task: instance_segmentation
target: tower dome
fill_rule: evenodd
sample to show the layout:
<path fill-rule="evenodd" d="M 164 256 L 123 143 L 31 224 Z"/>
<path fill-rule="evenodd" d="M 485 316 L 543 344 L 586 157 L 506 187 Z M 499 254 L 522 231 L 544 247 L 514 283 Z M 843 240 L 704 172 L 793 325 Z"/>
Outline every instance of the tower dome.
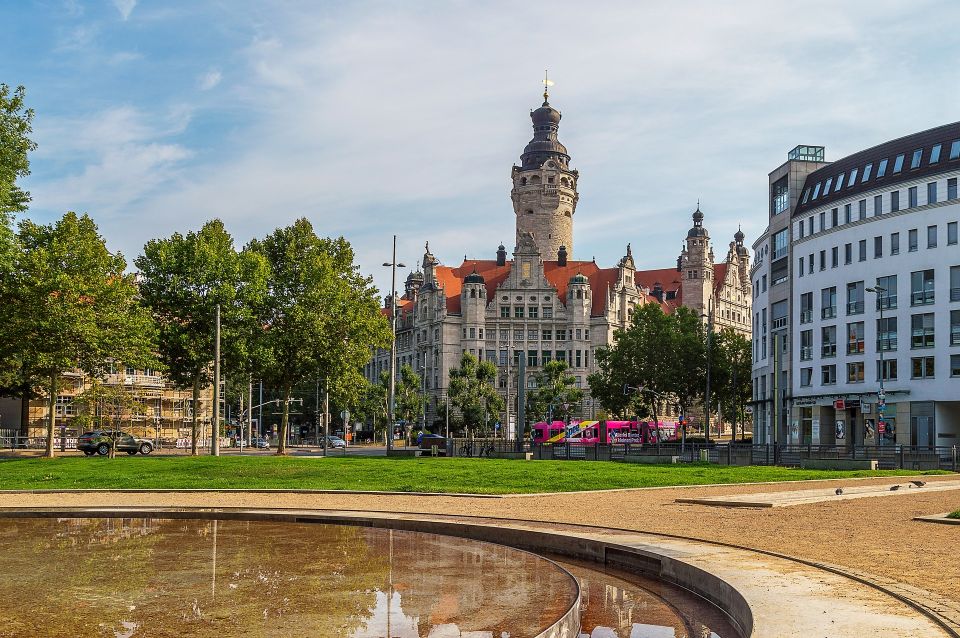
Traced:
<path fill-rule="evenodd" d="M 589 284 L 589 280 L 586 276 L 579 272 L 569 279 L 569 284 Z"/>
<path fill-rule="evenodd" d="M 557 138 L 558 129 L 561 118 L 561 113 L 550 105 L 545 95 L 544 103 L 540 107 L 530 113 L 534 131 L 534 136 L 525 147 L 521 156 L 521 165 L 523 169 L 540 168 L 546 161 L 553 159 L 564 166 L 568 164 L 570 159 L 566 148 Z"/>
<path fill-rule="evenodd" d="M 707 235 L 706 229 L 703 228 L 703 222 L 704 214 L 699 210 L 699 203 L 696 210 L 692 215 L 694 226 L 688 231 L 687 238 L 704 237 Z"/>
<path fill-rule="evenodd" d="M 483 276 L 474 269 L 473 272 L 466 276 L 463 281 L 466 284 L 484 284 L 485 280 Z"/>

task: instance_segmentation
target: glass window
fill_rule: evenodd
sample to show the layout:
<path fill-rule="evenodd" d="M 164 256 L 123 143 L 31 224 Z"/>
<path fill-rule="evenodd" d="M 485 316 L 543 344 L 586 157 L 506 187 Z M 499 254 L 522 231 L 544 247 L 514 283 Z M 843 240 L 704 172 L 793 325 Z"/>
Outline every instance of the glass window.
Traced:
<path fill-rule="evenodd" d="M 864 168 L 863 174 L 861 179 L 861 183 L 867 182 L 870 177 L 873 164 L 869 162 Z"/>
<path fill-rule="evenodd" d="M 827 229 L 826 224 L 826 212 L 824 211 L 819 213 L 819 222 L 820 230 L 821 232 Z"/>
<path fill-rule="evenodd" d="M 834 192 L 838 192 L 842 187 L 844 182 L 845 173 L 842 173 L 838 176 L 837 181 L 835 187 Z"/>
<path fill-rule="evenodd" d="M 900 173 L 902 171 L 904 158 L 904 153 L 896 156 L 893 169 L 894 174 Z"/>
<path fill-rule="evenodd" d="M 833 208 L 831 211 L 831 227 L 836 227 L 839 222 L 838 208 Z"/>
<path fill-rule="evenodd" d="M 950 200 L 957 199 L 957 193 L 958 191 L 957 186 L 958 182 L 957 178 L 950 178 L 947 182 L 947 199 Z"/>
<path fill-rule="evenodd" d="M 884 290 L 878 292 L 877 299 L 877 307 L 878 311 L 882 307 L 885 309 L 893 309 L 897 308 L 897 291 L 898 279 L 897 275 L 877 277 L 876 285 Z"/>
<path fill-rule="evenodd" d="M 844 247 L 844 264 L 852 264 L 852 243 L 846 243 Z"/>
<path fill-rule="evenodd" d="M 811 189 L 807 188 L 809 189 L 806 189 L 803 196 L 802 203 L 806 204 L 808 200 L 811 192 Z"/>
<path fill-rule="evenodd" d="M 951 377 L 956 377 L 960 376 L 960 355 L 952 355 L 950 360 L 951 364 Z"/>
<path fill-rule="evenodd" d="M 813 330 L 805 330 L 800 332 L 800 360 L 812 360 L 813 340 Z"/>
<path fill-rule="evenodd" d="M 802 293 L 800 297 L 800 313 L 799 317 L 801 325 L 812 321 L 813 307 L 813 292 Z"/>
<path fill-rule="evenodd" d="M 890 351 L 897 351 L 897 317 L 886 317 L 877 320 L 877 350 Z"/>
<path fill-rule="evenodd" d="M 950 301 L 960 301 L 960 266 L 952 266 L 950 269 Z"/>
<path fill-rule="evenodd" d="M 821 183 L 819 181 L 814 187 L 812 198 L 810 198 L 814 200 L 818 198 L 820 191 L 821 187 Z"/>
<path fill-rule="evenodd" d="M 800 383 L 801 387 L 808 387 L 812 385 L 812 372 L 813 368 L 809 367 L 805 368 L 800 368 Z"/>
<path fill-rule="evenodd" d="M 880 178 L 885 176 L 888 161 L 887 159 L 883 159 L 878 163 L 877 178 Z"/>
<path fill-rule="evenodd" d="M 773 259 L 775 260 L 786 256 L 788 248 L 788 229 L 784 229 L 774 234 L 773 245 Z"/>
<path fill-rule="evenodd" d="M 509 318 L 510 314 L 510 307 L 508 306 L 501 306 L 500 309 L 500 317 L 503 318 Z"/>
<path fill-rule="evenodd" d="M 931 348 L 934 347 L 934 313 L 925 313 L 911 315 L 911 349 Z"/>
<path fill-rule="evenodd" d="M 878 216 L 882 214 L 882 195 L 876 195 L 874 198 L 874 216 Z"/>
<path fill-rule="evenodd" d="M 960 139 L 954 140 L 951 144 L 949 159 L 952 160 L 960 158 Z"/>
<path fill-rule="evenodd" d="M 808 266 L 808 270 L 809 274 L 813 274 L 814 270 L 814 254 L 811 253 L 809 256 Z"/>
<path fill-rule="evenodd" d="M 515 318 L 523 318 L 524 316 L 524 307 L 520 306 L 514 308 L 514 314 Z"/>
<path fill-rule="evenodd" d="M 847 185 L 849 187 L 853 185 L 856 181 L 856 179 L 858 172 L 859 168 L 855 168 L 850 171 L 849 179 Z"/>
<path fill-rule="evenodd" d="M 798 238 L 800 239 L 804 238 L 805 234 L 805 225 L 803 221 L 801 220 L 798 225 Z"/>
<path fill-rule="evenodd" d="M 535 306 L 531 306 L 528 311 L 529 313 L 529 318 L 538 318 L 539 311 L 539 307 Z"/>
<path fill-rule="evenodd" d="M 895 212 L 899 210 L 900 202 L 899 191 L 894 191 L 890 193 L 890 208 L 891 212 Z"/>
<path fill-rule="evenodd" d="M 543 329 L 541 335 L 541 340 L 544 341 L 552 341 L 552 330 L 550 329 Z"/>
<path fill-rule="evenodd" d="M 852 204 L 846 204 L 844 208 L 844 223 L 847 224 L 851 223 L 852 219 Z"/>
<path fill-rule="evenodd" d="M 866 212 L 867 208 L 866 203 L 867 205 L 866 199 L 861 199 L 858 203 L 858 207 L 859 219 L 862 220 L 866 218 Z"/>
<path fill-rule="evenodd" d="M 883 255 L 883 241 L 882 236 L 875 236 L 874 239 L 874 259 L 881 258 Z"/>
<path fill-rule="evenodd" d="M 807 223 L 808 221 L 808 226 L 807 230 L 809 235 L 813 235 L 814 233 L 814 219 L 812 216 L 808 218 Z"/>
<path fill-rule="evenodd" d="M 937 203 L 938 199 L 937 188 L 937 182 L 932 182 L 927 184 L 927 204 L 933 204 Z"/>
<path fill-rule="evenodd" d="M 937 247 L 937 225 L 932 225 L 927 227 L 927 245 L 928 249 Z"/>
<path fill-rule="evenodd" d="M 822 385 L 832 385 L 836 383 L 836 365 L 826 365 L 821 367 L 821 381 Z"/>
<path fill-rule="evenodd" d="M 860 361 L 847 363 L 847 383 L 862 383 L 864 380 L 864 363 Z"/>
<path fill-rule="evenodd" d="M 866 261 L 867 257 L 867 251 L 866 240 L 859 240 L 858 247 L 858 260 L 861 262 Z"/>
<path fill-rule="evenodd" d="M 890 252 L 891 255 L 895 255 L 899 254 L 899 233 L 892 233 L 890 237 L 891 241 Z"/>
<path fill-rule="evenodd" d="M 916 379 L 929 378 L 934 378 L 934 372 L 935 362 L 934 357 L 914 357 L 916 358 L 911 358 L 912 378 Z"/>
<path fill-rule="evenodd" d="M 913 252 L 918 250 L 918 229 L 912 229 L 908 231 L 908 251 Z"/>
<path fill-rule="evenodd" d="M 917 187 L 913 186 L 908 189 L 908 208 L 916 207 L 918 204 L 918 194 Z"/>
<path fill-rule="evenodd" d="M 884 360 L 883 362 L 877 361 L 878 379 L 879 380 L 881 372 L 884 380 L 897 380 L 897 362 L 896 358 L 891 360 Z M 885 420 L 889 421 L 891 420 L 888 416 Z"/>
<path fill-rule="evenodd" d="M 538 350 L 528 350 L 527 357 L 527 366 L 532 367 L 537 366 L 537 362 Z"/>
<path fill-rule="evenodd" d="M 935 164 L 939 162 L 942 145 L 941 144 L 937 144 L 931 148 L 930 156 L 927 164 Z"/>
<path fill-rule="evenodd" d="M 949 222 L 947 225 L 947 241 L 948 245 L 953 245 L 957 244 L 958 240 L 957 238 L 958 228 L 957 222 Z"/>
<path fill-rule="evenodd" d="M 823 193 L 825 197 L 829 194 L 833 179 L 834 178 L 830 177 L 824 182 Z"/>
<path fill-rule="evenodd" d="M 864 281 L 847 283 L 847 315 L 862 314 L 864 311 Z"/>
<path fill-rule="evenodd" d="M 919 167 L 922 155 L 922 149 L 918 149 L 914 151 L 911 161 L 910 168 L 914 169 Z"/>
<path fill-rule="evenodd" d="M 821 357 L 832 357 L 836 356 L 836 326 L 821 327 Z"/>
<path fill-rule="evenodd" d="M 771 198 L 773 214 L 776 215 L 786 210 L 789 206 L 789 196 L 788 181 L 787 177 L 783 177 L 772 185 L 772 189 Z"/>
<path fill-rule="evenodd" d="M 960 345 L 960 310 L 952 310 L 950 316 L 950 345 L 955 346 Z"/>
<path fill-rule="evenodd" d="M 837 246 L 833 246 L 831 250 L 831 267 L 834 268 L 838 267 L 839 263 L 839 250 Z"/>
<path fill-rule="evenodd" d="M 911 306 L 926 305 L 934 303 L 934 270 L 930 269 L 928 270 L 916 271 L 911 273 Z"/>
<path fill-rule="evenodd" d="M 553 308 L 551 307 L 544 307 L 542 310 L 542 316 L 546 319 L 553 318 Z"/>
<path fill-rule="evenodd" d="M 523 341 L 524 335 L 524 333 L 522 329 L 516 329 L 513 331 L 514 341 Z"/>
<path fill-rule="evenodd" d="M 528 329 L 527 334 L 527 339 L 530 341 L 535 341 L 538 339 L 539 335 L 539 331 L 535 329 Z"/>
<path fill-rule="evenodd" d="M 847 354 L 862 354 L 864 351 L 864 322 L 859 322 L 847 323 Z"/>
<path fill-rule="evenodd" d="M 821 314 L 823 319 L 828 319 L 836 316 L 836 287 L 831 287 L 822 289 L 821 294 Z"/>
<path fill-rule="evenodd" d="M 804 257 L 800 256 L 802 257 L 799 257 L 799 262 L 798 271 L 799 277 L 804 277 L 805 273 L 804 261 Z"/>

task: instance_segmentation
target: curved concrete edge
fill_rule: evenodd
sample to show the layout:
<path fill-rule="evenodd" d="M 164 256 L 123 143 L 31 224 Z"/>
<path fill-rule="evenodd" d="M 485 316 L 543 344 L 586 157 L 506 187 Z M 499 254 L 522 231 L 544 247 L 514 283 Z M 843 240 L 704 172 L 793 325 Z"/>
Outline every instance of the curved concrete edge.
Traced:
<path fill-rule="evenodd" d="M 149 507 L 73 507 L 69 508 L 13 508 L 0 510 L 1 517 L 33 516 L 46 517 L 142 517 L 288 521 L 303 523 L 335 523 L 436 533 L 498 543 L 539 552 L 551 552 L 623 568 L 667 581 L 697 594 L 724 610 L 743 635 L 753 638 L 828 636 L 835 638 L 878 634 L 886 637 L 923 638 L 957 634 L 931 613 L 874 583 L 830 569 L 763 552 L 687 539 L 622 530 L 530 521 L 387 512 L 364 512 L 340 510 Z"/>
<path fill-rule="evenodd" d="M 913 518 L 914 521 L 937 523 L 951 525 L 960 525 L 960 519 L 956 518 L 948 518 L 949 512 L 934 515 L 918 516 Z"/>

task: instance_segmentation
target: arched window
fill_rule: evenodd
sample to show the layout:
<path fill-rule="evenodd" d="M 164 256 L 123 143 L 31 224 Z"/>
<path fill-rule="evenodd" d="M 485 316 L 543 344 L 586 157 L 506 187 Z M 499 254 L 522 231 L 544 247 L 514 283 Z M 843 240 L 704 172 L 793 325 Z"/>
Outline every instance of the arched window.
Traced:
<path fill-rule="evenodd" d="M 471 298 L 476 298 L 476 291 L 475 289 L 471 289 L 471 295 L 470 293 Z"/>
<path fill-rule="evenodd" d="M 525 177 L 521 178 L 520 183 L 521 186 L 525 186 L 527 183 L 527 179 L 528 178 Z"/>
<path fill-rule="evenodd" d="M 579 290 L 577 292 L 577 297 L 578 299 L 582 299 L 583 297 L 583 292 Z"/>
<path fill-rule="evenodd" d="M 530 180 L 531 184 L 539 184 L 541 183 L 541 179 L 539 175 L 533 175 Z"/>

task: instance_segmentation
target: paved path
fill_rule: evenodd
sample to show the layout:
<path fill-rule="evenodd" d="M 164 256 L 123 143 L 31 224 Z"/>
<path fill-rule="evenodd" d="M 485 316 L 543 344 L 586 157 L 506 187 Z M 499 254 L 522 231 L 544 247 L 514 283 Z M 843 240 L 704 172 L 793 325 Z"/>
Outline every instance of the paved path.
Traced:
<path fill-rule="evenodd" d="M 831 501 L 839 501 L 871 497 L 880 497 L 910 495 L 939 491 L 960 490 L 960 480 L 945 480 L 934 482 L 923 481 L 921 476 L 917 481 L 924 485 L 918 485 L 912 482 L 900 482 L 889 485 L 872 485 L 787 491 L 750 493 L 725 496 L 689 497 L 678 498 L 675 502 L 694 504 L 733 507 L 755 507 L 759 508 L 782 507 Z M 837 493 L 838 488 L 842 493 Z"/>

